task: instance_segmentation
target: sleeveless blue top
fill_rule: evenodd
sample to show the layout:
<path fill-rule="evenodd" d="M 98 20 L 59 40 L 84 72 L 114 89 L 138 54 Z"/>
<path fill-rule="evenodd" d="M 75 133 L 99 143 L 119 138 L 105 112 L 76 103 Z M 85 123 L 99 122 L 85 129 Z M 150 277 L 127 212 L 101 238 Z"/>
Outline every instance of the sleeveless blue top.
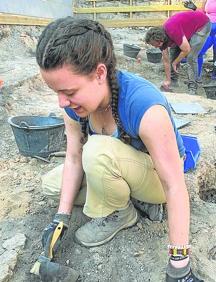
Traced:
<path fill-rule="evenodd" d="M 167 111 L 170 117 L 176 137 L 179 153 L 181 157 L 185 154 L 185 150 L 181 136 L 177 129 L 172 116 L 170 107 L 168 102 L 164 95 L 150 82 L 141 77 L 126 71 L 117 71 L 117 77 L 119 88 L 118 111 L 120 120 L 125 131 L 132 138 L 131 145 L 138 150 L 146 152 L 145 146 L 140 138 L 138 134 L 141 120 L 146 111 L 153 105 L 160 105 L 164 107 Z M 65 110 L 69 117 L 79 122 L 81 118 L 69 107 L 64 107 Z M 115 131 L 112 136 L 118 138 L 118 135 Z M 90 134 L 95 134 L 92 129 L 90 125 Z"/>

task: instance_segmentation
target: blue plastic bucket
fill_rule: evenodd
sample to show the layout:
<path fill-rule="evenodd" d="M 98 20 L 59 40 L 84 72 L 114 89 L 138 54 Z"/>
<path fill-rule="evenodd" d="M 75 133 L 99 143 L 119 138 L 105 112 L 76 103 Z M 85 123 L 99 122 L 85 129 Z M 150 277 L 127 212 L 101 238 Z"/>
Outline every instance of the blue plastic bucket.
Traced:
<path fill-rule="evenodd" d="M 16 143 L 20 153 L 25 156 L 31 156 L 48 157 L 51 153 L 56 152 L 60 150 L 64 142 L 64 134 L 65 128 L 63 119 L 53 116 L 43 117 L 45 116 L 16 116 L 8 118 L 8 121 L 12 128 Z"/>
<path fill-rule="evenodd" d="M 181 137 L 182 137 L 186 152 L 186 157 L 184 161 L 184 172 L 195 169 L 201 152 L 200 146 L 198 141 L 197 137 L 185 135 L 181 135 Z"/>

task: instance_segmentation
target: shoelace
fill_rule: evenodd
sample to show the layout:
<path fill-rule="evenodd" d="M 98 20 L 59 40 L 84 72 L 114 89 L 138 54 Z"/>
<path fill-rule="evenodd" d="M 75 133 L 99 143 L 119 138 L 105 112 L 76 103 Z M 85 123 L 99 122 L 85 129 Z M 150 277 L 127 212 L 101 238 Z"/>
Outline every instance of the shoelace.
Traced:
<path fill-rule="evenodd" d="M 90 222 L 92 224 L 97 224 L 95 225 L 100 226 L 103 225 L 104 227 L 107 222 L 116 220 L 118 217 L 118 211 L 116 211 L 110 215 L 106 217 L 92 219 Z"/>

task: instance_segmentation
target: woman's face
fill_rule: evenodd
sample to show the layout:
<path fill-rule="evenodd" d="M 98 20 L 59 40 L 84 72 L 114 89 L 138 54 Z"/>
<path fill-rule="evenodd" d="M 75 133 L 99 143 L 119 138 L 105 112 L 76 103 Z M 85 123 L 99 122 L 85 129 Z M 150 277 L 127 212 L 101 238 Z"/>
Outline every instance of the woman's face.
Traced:
<path fill-rule="evenodd" d="M 48 86 L 50 88 L 56 92 L 58 96 L 58 100 L 60 108 L 68 107 L 72 108 L 77 115 L 81 117 L 86 117 L 91 113 L 95 111 L 100 107 L 106 106 L 106 104 L 109 99 L 108 88 L 106 78 L 106 72 L 103 77 L 103 70 L 98 71 L 98 69 L 90 75 L 82 75 L 74 73 L 69 65 L 65 65 L 60 68 L 49 70 L 45 70 L 41 69 L 41 73 L 42 77 Z"/>

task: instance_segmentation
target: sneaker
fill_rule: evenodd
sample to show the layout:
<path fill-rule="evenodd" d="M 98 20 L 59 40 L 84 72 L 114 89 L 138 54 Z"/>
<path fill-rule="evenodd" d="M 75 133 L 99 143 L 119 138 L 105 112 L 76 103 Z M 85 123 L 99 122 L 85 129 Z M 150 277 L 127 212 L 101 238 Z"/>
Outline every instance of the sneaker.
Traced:
<path fill-rule="evenodd" d="M 117 210 L 110 215 L 106 217 L 93 219 L 78 229 L 75 233 L 75 241 L 81 245 L 88 247 L 93 247 L 98 246 L 104 244 L 112 239 L 120 230 L 133 226 L 138 220 L 138 215 L 136 210 L 131 202 L 129 202 L 128 206 L 125 208 Z"/>
<path fill-rule="evenodd" d="M 147 216 L 151 221 L 155 221 L 160 222 L 163 220 L 164 214 L 164 209 L 162 204 L 152 204 L 143 202 L 139 200 L 133 198 L 132 201 L 135 207 L 136 208 L 143 214 Z"/>

